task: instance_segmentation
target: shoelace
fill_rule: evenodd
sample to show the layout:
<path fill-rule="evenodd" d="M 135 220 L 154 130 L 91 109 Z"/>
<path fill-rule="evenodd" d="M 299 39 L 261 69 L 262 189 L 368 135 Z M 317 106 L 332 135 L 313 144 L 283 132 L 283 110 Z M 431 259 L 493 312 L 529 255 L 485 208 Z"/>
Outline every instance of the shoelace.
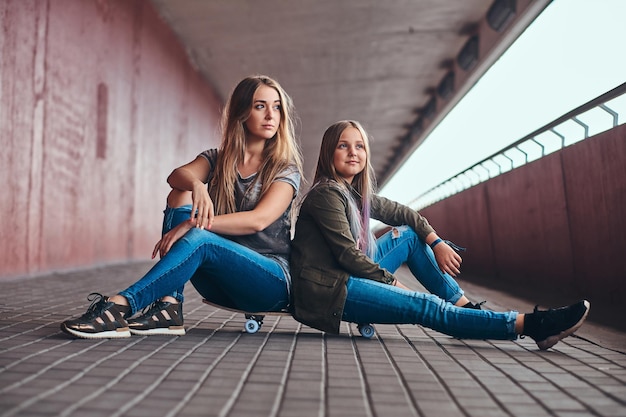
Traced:
<path fill-rule="evenodd" d="M 147 315 L 149 313 L 155 313 L 164 309 L 164 302 L 160 300 L 157 300 L 142 310 L 141 316 Z"/>
<path fill-rule="evenodd" d="M 92 319 L 100 315 L 102 311 L 102 308 L 106 302 L 105 298 L 102 294 L 94 292 L 95 293 L 90 293 L 88 297 L 87 296 L 88 301 L 92 301 L 90 306 L 82 317 L 84 319 Z"/>

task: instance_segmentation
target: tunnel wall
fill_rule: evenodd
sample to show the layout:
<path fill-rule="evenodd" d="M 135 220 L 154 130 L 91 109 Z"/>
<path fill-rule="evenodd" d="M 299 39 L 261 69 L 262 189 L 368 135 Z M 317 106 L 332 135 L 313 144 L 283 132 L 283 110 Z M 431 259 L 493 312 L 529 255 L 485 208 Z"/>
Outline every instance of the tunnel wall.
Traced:
<path fill-rule="evenodd" d="M 184 51 L 172 32 L 160 19 L 148 1 L 5 0 L 0 3 L 0 22 L 3 30 L 0 39 L 0 167 L 3 189 L 0 208 L 3 217 L 0 244 L 0 279 L 137 259 L 149 259 L 153 246 L 159 237 L 165 198 L 169 189 L 165 179 L 173 168 L 191 160 L 201 151 L 219 143 L 217 132 L 220 99 L 189 63 Z"/>
<path fill-rule="evenodd" d="M 626 125 L 622 125 L 479 184 L 447 199 L 421 210 L 441 235 L 469 249 L 462 256 L 464 274 L 515 288 L 525 287 L 535 294 L 551 292 L 558 292 L 582 296 L 618 306 L 626 295 L 626 264 L 623 257 L 626 246 Z"/>

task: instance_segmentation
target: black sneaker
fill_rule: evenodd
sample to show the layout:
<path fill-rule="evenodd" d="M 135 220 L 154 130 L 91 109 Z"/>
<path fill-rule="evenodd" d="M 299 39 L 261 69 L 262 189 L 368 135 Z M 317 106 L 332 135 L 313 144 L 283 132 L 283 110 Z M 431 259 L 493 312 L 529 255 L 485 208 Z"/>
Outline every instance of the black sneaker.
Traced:
<path fill-rule="evenodd" d="M 590 308 L 590 303 L 586 300 L 582 300 L 575 304 L 565 307 L 544 311 L 540 311 L 535 307 L 534 312 L 525 315 L 525 321 L 523 335 L 527 335 L 534 339 L 540 350 L 545 350 L 553 346 L 562 339 L 574 333 L 583 323 L 586 318 Z"/>
<path fill-rule="evenodd" d="M 486 301 L 481 301 L 483 302 L 475 303 L 469 302 L 462 306 L 463 308 L 467 308 L 472 309 L 482 310 L 482 305 L 486 303 Z"/>
<path fill-rule="evenodd" d="M 64 321 L 60 326 L 61 330 L 66 333 L 79 338 L 95 339 L 106 338 L 125 338 L 130 336 L 128 325 L 123 316 L 129 313 L 130 307 L 113 303 L 106 297 L 98 293 L 92 293 L 88 296 L 88 300 L 93 302 L 86 312 L 80 318 Z"/>
<path fill-rule="evenodd" d="M 130 332 L 137 335 L 177 335 L 181 336 L 185 334 L 182 309 L 182 303 L 174 303 L 158 300 L 151 305 L 141 316 L 129 320 L 128 324 Z"/>

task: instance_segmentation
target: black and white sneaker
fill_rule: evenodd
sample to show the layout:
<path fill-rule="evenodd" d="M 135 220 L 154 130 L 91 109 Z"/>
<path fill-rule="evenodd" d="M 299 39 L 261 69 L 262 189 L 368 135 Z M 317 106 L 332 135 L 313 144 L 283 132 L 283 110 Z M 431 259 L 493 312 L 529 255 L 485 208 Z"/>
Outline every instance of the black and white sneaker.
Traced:
<path fill-rule="evenodd" d="M 130 336 L 128 325 L 124 317 L 129 312 L 130 307 L 113 303 L 106 297 L 98 293 L 92 293 L 88 296 L 88 300 L 92 302 L 86 313 L 79 318 L 65 321 L 60 325 L 61 330 L 66 333 L 75 337 L 90 339 L 115 338 L 125 338 Z"/>
<path fill-rule="evenodd" d="M 141 335 L 176 335 L 181 336 L 185 334 L 182 309 L 182 303 L 174 303 L 158 300 L 152 304 L 149 308 L 138 317 L 134 318 L 128 320 L 129 329 L 132 334 Z"/>
<path fill-rule="evenodd" d="M 577 303 L 564 307 L 542 311 L 535 307 L 534 312 L 525 315 L 524 331 L 521 334 L 529 336 L 534 339 L 540 350 L 546 350 L 553 346 L 564 338 L 571 335 L 582 325 L 588 314 L 590 307 L 590 303 L 586 300 L 582 300 Z"/>

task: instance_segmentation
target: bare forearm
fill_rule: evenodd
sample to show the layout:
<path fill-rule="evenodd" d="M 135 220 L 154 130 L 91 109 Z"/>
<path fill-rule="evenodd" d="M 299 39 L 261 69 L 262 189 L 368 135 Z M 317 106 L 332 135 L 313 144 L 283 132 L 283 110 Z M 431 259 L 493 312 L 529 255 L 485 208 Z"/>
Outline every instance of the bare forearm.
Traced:
<path fill-rule="evenodd" d="M 216 233 L 235 236 L 253 234 L 263 230 L 271 224 L 274 219 L 266 219 L 251 212 L 239 212 L 229 214 L 216 216 L 213 220 L 210 230 Z"/>
<path fill-rule="evenodd" d="M 183 167 L 181 167 L 176 169 L 171 173 L 167 179 L 168 184 L 174 189 L 185 191 L 192 191 L 195 186 L 203 184 L 201 180 L 193 173 L 189 170 Z"/>
<path fill-rule="evenodd" d="M 269 226 L 278 219 L 288 209 L 294 194 L 294 189 L 289 183 L 278 181 L 272 185 L 253 210 L 232 213 L 215 217 L 211 226 L 210 230 L 218 233 L 232 235 L 245 235 L 260 232 Z"/>

